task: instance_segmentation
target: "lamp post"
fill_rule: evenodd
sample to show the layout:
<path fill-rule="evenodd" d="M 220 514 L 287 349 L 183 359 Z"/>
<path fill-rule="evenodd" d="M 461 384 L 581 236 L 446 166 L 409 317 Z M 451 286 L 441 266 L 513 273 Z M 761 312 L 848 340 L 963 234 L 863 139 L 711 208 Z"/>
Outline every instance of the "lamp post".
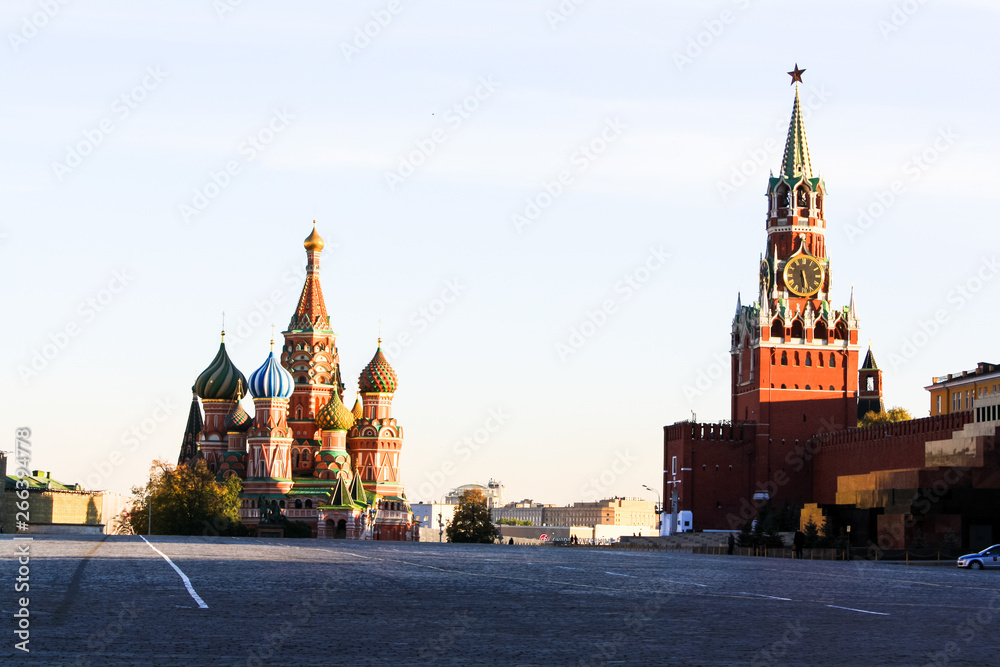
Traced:
<path fill-rule="evenodd" d="M 443 519 L 443 515 L 440 511 L 438 515 L 439 533 L 439 543 L 443 541 L 443 528 L 444 524 Z"/>
<path fill-rule="evenodd" d="M 656 510 L 657 518 L 657 522 L 656 527 L 658 534 L 662 523 L 662 510 L 661 497 L 659 491 L 650 487 L 646 485 L 642 485 L 644 489 L 654 492 L 657 496 Z"/>

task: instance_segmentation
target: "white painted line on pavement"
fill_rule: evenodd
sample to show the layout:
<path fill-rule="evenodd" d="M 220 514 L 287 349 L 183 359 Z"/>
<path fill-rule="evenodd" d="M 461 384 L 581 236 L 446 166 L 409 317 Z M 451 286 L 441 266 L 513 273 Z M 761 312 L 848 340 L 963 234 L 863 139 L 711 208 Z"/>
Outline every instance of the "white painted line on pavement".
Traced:
<path fill-rule="evenodd" d="M 877 615 L 884 615 L 888 616 L 889 614 L 885 613 L 863 610 L 834 605 L 825 605 L 828 607 L 847 610 L 868 614 Z"/>
<path fill-rule="evenodd" d="M 152 549 L 167 561 L 167 562 L 179 575 L 183 581 L 188 592 L 197 603 L 200 608 L 208 609 L 208 606 L 196 592 L 186 574 L 178 567 L 163 553 L 157 549 L 142 536 L 138 536 Z"/>
<path fill-rule="evenodd" d="M 625 574 L 621 573 L 614 573 L 616 572 L 605 571 L 605 573 L 611 575 L 615 576 L 630 577 L 635 577 L 632 575 Z"/>
<path fill-rule="evenodd" d="M 583 571 L 583 569 L 581 568 L 562 566 L 556 566 L 556 567 L 561 569 L 572 570 Z"/>
<path fill-rule="evenodd" d="M 740 595 L 744 595 L 753 596 L 771 599 L 787 601 L 791 601 L 790 598 L 771 596 L 767 595 L 750 593 L 746 592 L 741 592 Z"/>
<path fill-rule="evenodd" d="M 707 585 L 691 582 L 683 582 L 671 580 L 665 580 L 669 583 L 685 585 L 692 585 L 700 587 L 708 587 Z"/>

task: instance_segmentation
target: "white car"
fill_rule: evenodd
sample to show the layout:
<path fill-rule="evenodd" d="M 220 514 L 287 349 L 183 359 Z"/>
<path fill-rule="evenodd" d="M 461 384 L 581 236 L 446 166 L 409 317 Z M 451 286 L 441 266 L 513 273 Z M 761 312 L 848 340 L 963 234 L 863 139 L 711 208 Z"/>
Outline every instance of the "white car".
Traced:
<path fill-rule="evenodd" d="M 986 568 L 1000 568 L 1000 544 L 990 547 L 980 552 L 962 556 L 957 561 L 958 567 L 969 568 L 979 570 Z"/>

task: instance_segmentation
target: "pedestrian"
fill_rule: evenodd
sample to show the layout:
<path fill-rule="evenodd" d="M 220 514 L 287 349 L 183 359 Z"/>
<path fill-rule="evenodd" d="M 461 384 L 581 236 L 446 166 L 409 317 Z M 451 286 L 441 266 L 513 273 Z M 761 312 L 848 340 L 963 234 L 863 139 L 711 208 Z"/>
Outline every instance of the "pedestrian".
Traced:
<path fill-rule="evenodd" d="M 795 531 L 793 538 L 793 542 L 795 554 L 795 558 L 799 559 L 803 559 L 803 549 L 805 542 L 805 533 L 800 529 Z"/>
<path fill-rule="evenodd" d="M 509 540 L 508 544 L 510 545 L 514 545 L 514 539 L 512 536 Z"/>
<path fill-rule="evenodd" d="M 735 546 L 735 540 L 734 536 L 731 532 L 728 537 L 728 555 L 733 555 Z"/>

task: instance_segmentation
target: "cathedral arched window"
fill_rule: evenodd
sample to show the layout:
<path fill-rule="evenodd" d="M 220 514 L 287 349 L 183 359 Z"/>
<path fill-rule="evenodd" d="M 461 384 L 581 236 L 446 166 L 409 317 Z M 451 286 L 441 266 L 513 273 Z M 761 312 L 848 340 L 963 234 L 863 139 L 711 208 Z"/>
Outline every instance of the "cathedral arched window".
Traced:
<path fill-rule="evenodd" d="M 781 389 L 786 389 L 786 385 L 784 384 L 782 384 L 781 387 Z"/>
<path fill-rule="evenodd" d="M 834 386 L 830 385 L 829 388 L 830 391 L 834 391 Z"/>
<path fill-rule="evenodd" d="M 292 457 L 292 464 L 295 468 L 299 467 L 299 454 L 298 450 L 293 450 Z"/>
<path fill-rule="evenodd" d="M 812 366 L 812 362 L 811 353 L 807 351 L 805 359 L 805 366 L 810 367 Z"/>
<path fill-rule="evenodd" d="M 296 499 L 295 502 L 295 509 L 301 509 L 302 507 L 302 500 L 300 499 Z"/>
<path fill-rule="evenodd" d="M 783 366 L 787 366 L 788 364 L 787 351 L 782 351 L 781 356 L 781 365 Z"/>
<path fill-rule="evenodd" d="M 279 506 L 281 509 L 285 509 L 285 499 L 284 501 L 283 499 L 279 501 Z"/>
<path fill-rule="evenodd" d="M 296 408 L 296 419 L 301 419 L 302 417 L 302 407 L 300 406 Z"/>
<path fill-rule="evenodd" d="M 312 501 L 311 499 L 307 499 L 306 501 L 305 499 L 305 509 L 311 509 L 312 507 Z"/>
<path fill-rule="evenodd" d="M 830 357 L 829 368 L 835 368 L 836 366 L 836 358 L 833 352 L 832 354 L 831 352 Z"/>

